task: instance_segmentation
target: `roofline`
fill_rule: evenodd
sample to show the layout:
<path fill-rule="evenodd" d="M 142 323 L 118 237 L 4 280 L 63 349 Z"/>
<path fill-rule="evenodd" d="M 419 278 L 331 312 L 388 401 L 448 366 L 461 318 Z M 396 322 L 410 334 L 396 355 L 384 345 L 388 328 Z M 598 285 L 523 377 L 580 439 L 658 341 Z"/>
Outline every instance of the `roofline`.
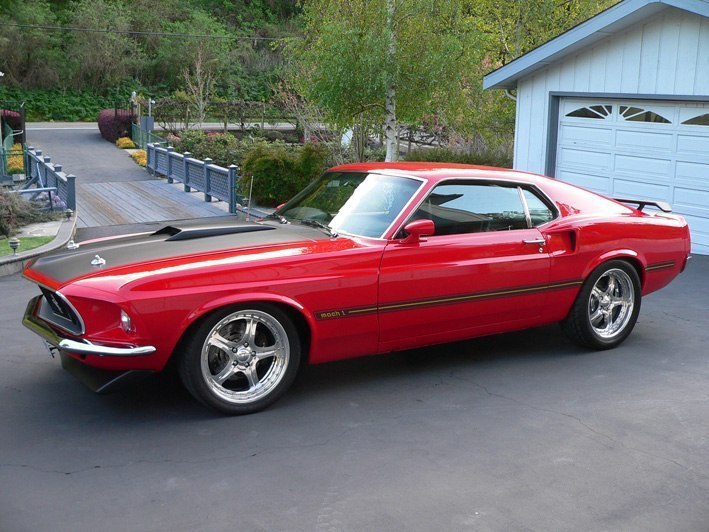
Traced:
<path fill-rule="evenodd" d="M 499 88 L 504 89 L 515 89 L 519 79 L 528 75 L 609 36 L 667 8 L 672 7 L 709 18 L 709 0 L 624 0 L 562 34 L 488 74 L 483 79 L 483 89 Z"/>

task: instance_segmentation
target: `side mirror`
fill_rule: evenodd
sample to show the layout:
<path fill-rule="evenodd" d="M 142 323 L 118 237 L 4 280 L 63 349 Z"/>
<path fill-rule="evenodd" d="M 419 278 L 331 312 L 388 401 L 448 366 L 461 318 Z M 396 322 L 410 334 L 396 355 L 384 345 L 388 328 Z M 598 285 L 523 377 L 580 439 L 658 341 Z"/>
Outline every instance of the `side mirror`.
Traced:
<path fill-rule="evenodd" d="M 415 244 L 422 241 L 422 237 L 431 236 L 435 234 L 435 226 L 433 220 L 421 219 L 409 223 L 403 228 L 409 235 L 400 241 L 401 244 Z"/>

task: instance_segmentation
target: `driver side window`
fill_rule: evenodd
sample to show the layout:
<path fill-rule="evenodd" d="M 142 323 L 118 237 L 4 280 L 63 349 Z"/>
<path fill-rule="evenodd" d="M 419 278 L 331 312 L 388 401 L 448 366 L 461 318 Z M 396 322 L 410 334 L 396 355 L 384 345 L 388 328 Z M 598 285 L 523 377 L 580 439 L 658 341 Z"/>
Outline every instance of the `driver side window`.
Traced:
<path fill-rule="evenodd" d="M 443 235 L 524 229 L 528 227 L 523 203 L 520 197 L 518 187 L 495 184 L 465 183 L 447 184 L 443 183 L 435 188 L 413 216 L 412 220 L 429 219 L 434 222 L 436 229 L 434 236 Z"/>

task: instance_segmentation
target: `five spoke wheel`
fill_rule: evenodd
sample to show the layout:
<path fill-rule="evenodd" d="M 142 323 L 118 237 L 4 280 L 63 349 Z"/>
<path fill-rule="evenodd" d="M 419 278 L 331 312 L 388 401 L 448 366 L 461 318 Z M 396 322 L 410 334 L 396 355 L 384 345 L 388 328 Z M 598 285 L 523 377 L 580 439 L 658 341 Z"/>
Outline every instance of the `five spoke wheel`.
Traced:
<path fill-rule="evenodd" d="M 635 292 L 631 278 L 624 270 L 615 268 L 607 271 L 598 279 L 593 287 L 589 301 L 589 319 L 595 332 L 602 338 L 611 338 L 619 332 L 628 324 L 633 312 L 635 297 Z"/>
<path fill-rule="evenodd" d="M 221 311 L 200 325 L 183 354 L 180 370 L 185 385 L 194 396 L 204 403 L 226 413 L 239 414 L 254 412 L 267 406 L 277 399 L 291 383 L 297 371 L 300 354 L 300 344 L 297 332 L 290 319 L 277 307 L 264 304 L 254 304 L 246 308 Z"/>
<path fill-rule="evenodd" d="M 202 347 L 201 366 L 203 376 L 214 393 L 227 401 L 237 403 L 248 403 L 267 395 L 281 380 L 285 372 L 290 350 L 287 335 L 282 325 L 272 315 L 256 310 L 242 310 L 231 314 L 216 324 L 209 333 Z"/>
<path fill-rule="evenodd" d="M 561 324 L 564 331 L 571 339 L 584 346 L 596 349 L 608 349 L 619 345 L 631 332 L 636 322 L 640 307 L 640 281 L 637 271 L 626 261 L 614 260 L 597 267 L 586 280 L 568 316 Z"/>

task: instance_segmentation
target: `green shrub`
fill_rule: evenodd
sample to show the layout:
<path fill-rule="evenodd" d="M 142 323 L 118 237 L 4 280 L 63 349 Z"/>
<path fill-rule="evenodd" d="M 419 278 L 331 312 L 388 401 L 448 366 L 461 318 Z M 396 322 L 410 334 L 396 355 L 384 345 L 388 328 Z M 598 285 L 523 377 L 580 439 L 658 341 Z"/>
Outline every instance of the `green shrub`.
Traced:
<path fill-rule="evenodd" d="M 253 178 L 253 198 L 256 203 L 262 206 L 275 206 L 291 198 L 324 171 L 328 152 L 324 146 L 315 144 L 306 144 L 302 146 L 289 146 L 280 142 L 271 143 L 257 142 L 248 152 L 244 158 L 242 167 L 243 173 L 243 193 L 247 196 Z"/>
<path fill-rule="evenodd" d="M 116 96 L 98 94 L 93 90 L 75 90 L 67 91 L 59 89 L 37 89 L 27 90 L 10 87 L 0 87 L 0 100 L 13 100 L 25 102 L 26 120 L 33 121 L 55 120 L 60 121 L 94 121 L 101 109 L 113 107 L 116 101 Z M 120 96 L 120 102 L 127 102 L 130 93 Z"/>
<path fill-rule="evenodd" d="M 246 140 L 241 141 L 231 134 L 227 133 L 206 133 L 202 131 L 195 130 L 183 132 L 179 142 L 175 147 L 182 152 L 190 152 L 194 158 L 201 159 L 210 158 L 219 166 L 227 167 L 232 164 L 239 165 L 245 154 L 245 150 L 249 148 L 253 143 Z"/>
<path fill-rule="evenodd" d="M 508 168 L 512 168 L 512 160 L 507 154 L 490 151 L 475 153 L 471 153 L 454 150 L 446 148 L 440 148 L 420 149 L 422 148 L 413 150 L 407 154 L 405 160 L 410 161 L 433 162 L 445 162 L 476 165 L 481 165 Z"/>

